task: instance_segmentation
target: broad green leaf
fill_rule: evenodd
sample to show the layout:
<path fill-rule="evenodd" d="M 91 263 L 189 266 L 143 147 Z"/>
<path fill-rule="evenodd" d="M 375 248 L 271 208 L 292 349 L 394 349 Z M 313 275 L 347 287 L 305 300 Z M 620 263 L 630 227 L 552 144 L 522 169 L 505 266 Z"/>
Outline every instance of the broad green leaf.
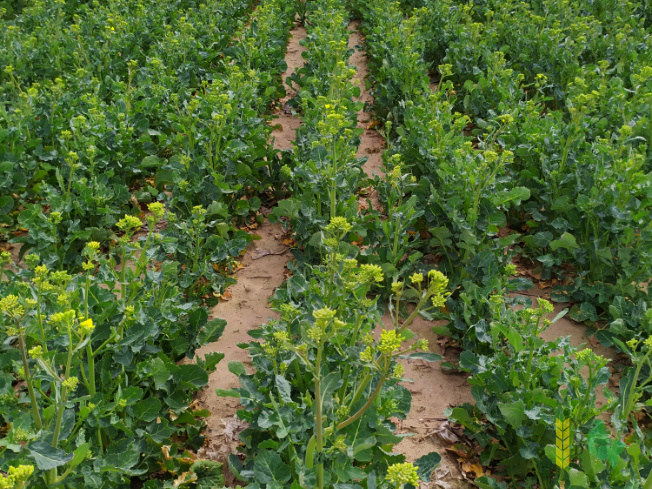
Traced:
<path fill-rule="evenodd" d="M 156 168 L 161 166 L 161 165 L 165 160 L 162 159 L 156 156 L 152 155 L 153 156 L 148 156 L 144 158 L 141 162 L 141 167 L 144 168 Z"/>
<path fill-rule="evenodd" d="M 196 388 L 200 388 L 207 384 L 208 380 L 208 375 L 205 370 L 198 365 L 194 364 L 188 364 L 184 365 L 183 364 L 177 366 L 173 373 L 174 382 L 179 383 L 184 382 L 189 384 Z"/>
<path fill-rule="evenodd" d="M 523 400 L 519 400 L 511 403 L 502 403 L 498 405 L 499 409 L 506 420 L 510 425 L 516 429 L 518 429 L 526 418 L 524 411 L 525 407 Z"/>
<path fill-rule="evenodd" d="M 486 371 L 486 359 L 481 356 L 479 357 L 467 350 L 461 353 L 460 358 L 459 366 L 463 369 L 468 371 L 474 374 L 481 373 Z"/>
<path fill-rule="evenodd" d="M 493 478 L 486 476 L 481 476 L 474 481 L 474 484 L 481 489 L 506 489 L 507 485 L 503 482 L 496 482 Z"/>
<path fill-rule="evenodd" d="M 429 352 L 418 352 L 405 355 L 401 355 L 400 358 L 407 359 L 419 359 L 431 362 L 434 362 L 443 360 L 442 356 L 438 354 Z"/>
<path fill-rule="evenodd" d="M 283 462 L 279 454 L 270 450 L 264 450 L 259 453 L 254 462 L 254 473 L 257 481 L 266 484 L 275 483 L 282 486 L 291 479 L 291 475 L 290 467 Z"/>
<path fill-rule="evenodd" d="M 216 389 L 216 395 L 219 397 L 230 397 L 239 398 L 240 396 L 239 392 L 234 389 L 230 389 L 226 390 L 222 389 Z"/>
<path fill-rule="evenodd" d="M 431 476 L 436 467 L 438 466 L 441 461 L 441 457 L 438 453 L 434 452 L 430 452 L 430 453 L 421 457 L 414 462 L 414 464 L 417 468 L 417 473 L 420 479 L 426 483 L 430 482 Z"/>
<path fill-rule="evenodd" d="M 0 215 L 5 215 L 9 213 L 14 207 L 15 203 L 13 198 L 9 196 L 5 195 L 4 196 L 0 196 Z"/>
<path fill-rule="evenodd" d="M 129 413 L 138 420 L 149 422 L 157 418 L 163 405 L 160 400 L 154 397 L 148 397 L 134 405 L 127 408 Z"/>
<path fill-rule="evenodd" d="M 586 475 L 582 472 L 574 468 L 570 468 L 568 472 L 570 484 L 570 488 L 584 488 L 588 487 L 588 479 Z"/>
<path fill-rule="evenodd" d="M 244 481 L 244 479 L 241 474 L 241 473 L 244 468 L 241 461 L 235 454 L 229 454 L 228 459 L 228 465 L 229 469 L 236 479 L 240 481 Z"/>
<path fill-rule="evenodd" d="M 195 473 L 197 477 L 197 481 L 195 482 L 197 489 L 211 489 L 223 487 L 225 484 L 225 479 L 223 473 L 223 464 L 219 462 L 208 460 L 201 460 L 194 463 L 190 468 L 191 471 Z"/>
<path fill-rule="evenodd" d="M 74 456 L 68 468 L 73 468 L 83 462 L 87 455 L 89 451 L 89 443 L 85 443 L 77 447 L 74 451 Z"/>
<path fill-rule="evenodd" d="M 339 388 L 342 382 L 340 376 L 337 372 L 330 372 L 327 376 L 323 378 L 321 382 L 322 398 L 322 405 L 325 406 L 328 398 L 335 390 Z"/>
<path fill-rule="evenodd" d="M 244 366 L 242 362 L 236 361 L 230 361 L 228 364 L 228 368 L 229 372 L 230 372 L 238 377 L 241 375 L 246 375 L 246 371 Z"/>
<path fill-rule="evenodd" d="M 508 190 L 498 192 L 492 199 L 492 203 L 496 206 L 501 206 L 506 204 L 510 202 L 514 202 L 514 205 L 518 205 L 522 202 L 530 198 L 530 190 L 525 187 L 515 187 L 515 188 Z"/>
<path fill-rule="evenodd" d="M 59 467 L 73 460 L 74 456 L 72 453 L 68 454 L 63 450 L 52 446 L 48 443 L 41 441 L 34 441 L 28 445 L 28 447 L 30 454 L 34 459 L 38 468 L 45 471 Z"/>
<path fill-rule="evenodd" d="M 226 321 L 223 319 L 215 318 L 207 323 L 199 332 L 197 339 L 201 345 L 204 345 L 212 342 L 216 342 L 222 335 L 226 326 Z"/>
<path fill-rule="evenodd" d="M 474 432 L 476 431 L 477 421 L 471 417 L 469 413 L 465 409 L 461 407 L 456 407 L 452 409 L 451 413 L 448 417 L 452 420 L 464 426 Z"/>
<path fill-rule="evenodd" d="M 576 239 L 572 234 L 566 232 L 558 239 L 550 242 L 550 248 L 554 251 L 560 248 L 563 248 L 570 251 L 579 248 Z"/>
<path fill-rule="evenodd" d="M 279 393 L 280 397 L 283 402 L 289 403 L 293 402 L 291 396 L 291 386 L 289 382 L 281 375 L 276 375 L 275 380 L 276 378 L 276 383 Z"/>

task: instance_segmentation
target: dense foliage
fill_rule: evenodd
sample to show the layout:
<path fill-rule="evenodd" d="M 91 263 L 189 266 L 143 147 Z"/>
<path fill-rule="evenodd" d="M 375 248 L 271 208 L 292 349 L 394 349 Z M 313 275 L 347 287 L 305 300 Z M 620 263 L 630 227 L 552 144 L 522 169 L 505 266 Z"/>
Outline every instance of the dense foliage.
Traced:
<path fill-rule="evenodd" d="M 191 401 L 224 356 L 215 353 L 196 359 L 196 349 L 221 337 L 226 322 L 210 318 L 206 305 L 235 280 L 228 275 L 253 236 L 241 227 L 265 220 L 260 209 L 271 206 L 270 220 L 283 223 L 297 241 L 290 277 L 270 300 L 280 317 L 250 332 L 251 373 L 235 361 L 228 365 L 242 386 L 217 394 L 240 398 L 239 417 L 248 423 L 239 453 L 228 458 L 231 472 L 250 488 L 400 489 L 428 481 L 441 457 L 433 452 L 411 463 L 392 449 L 401 439 L 394 423 L 410 412 L 411 394 L 404 386 L 402 359 L 442 360 L 408 329 L 416 316 L 449 321 L 434 330 L 462 348 L 456 369 L 468 373 L 474 401 L 446 412 L 481 449 L 480 462 L 495 476 L 476 479 L 478 487 L 652 488 L 652 458 L 648 414 L 652 389 L 652 306 L 648 289 L 652 271 L 652 12 L 648 1 L 362 0 L 71 1 L 33 0 L 0 3 L 0 239 L 22 246 L 16 264 L 5 251 L 0 259 L 0 487 L 222 487 L 221 464 L 187 456 L 202 447 L 205 412 L 191 408 Z M 303 119 L 292 151 L 274 150 L 270 111 L 284 92 L 280 77 L 289 32 L 295 21 L 306 25 L 305 65 L 287 79 L 298 91 L 289 104 Z M 627 357 L 617 394 L 605 388 L 610 376 L 607 360 L 563 337 L 546 342 L 540 334 L 563 315 L 598 329 L 598 339 Z M 361 110 L 370 111 L 385 140 L 382 175 L 365 176 L 358 153 Z M 350 59 L 349 25 L 359 18 L 368 57 L 373 104 L 363 108 Z M 554 285 L 551 300 L 571 304 L 554 318 L 551 302 L 518 296 L 536 278 Z M 569 423 L 573 444 L 568 467 L 559 465 L 555 448 L 557 421 Z M 361 203 L 371 185 L 382 209 Z M 381 326 L 385 311 L 391 315 L 391 326 Z"/>

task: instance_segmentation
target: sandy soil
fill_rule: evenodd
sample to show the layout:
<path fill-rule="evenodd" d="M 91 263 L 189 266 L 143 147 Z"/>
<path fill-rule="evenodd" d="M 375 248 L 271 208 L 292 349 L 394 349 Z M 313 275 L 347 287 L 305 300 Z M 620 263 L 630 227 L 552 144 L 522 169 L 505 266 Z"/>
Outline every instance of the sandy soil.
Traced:
<path fill-rule="evenodd" d="M 454 489 L 472 487 L 465 479 L 456 456 L 445 449 L 449 448 L 456 437 L 443 412 L 448 408 L 467 402 L 473 402 L 466 374 L 454 373 L 450 374 L 442 370 L 439 362 L 432 363 L 421 360 L 402 360 L 405 371 L 404 378 L 411 380 L 402 384 L 412 393 L 412 407 L 406 419 L 398 422 L 398 433 L 413 433 L 395 447 L 395 451 L 404 454 L 410 462 L 433 451 L 439 453 L 443 458 L 433 477 L 430 486 L 423 487 Z M 433 333 L 432 328 L 435 323 L 418 318 L 408 328 L 422 338 L 428 339 L 431 352 L 442 354 L 449 360 L 455 360 L 450 352 L 442 352 L 440 345 L 440 337 Z M 391 326 L 392 322 L 390 315 L 386 313 L 382 322 L 387 326 Z"/>
<path fill-rule="evenodd" d="M 367 157 L 368 159 L 362 169 L 371 177 L 373 174 L 384 175 L 381 168 L 382 160 L 382 154 L 385 142 L 383 137 L 371 126 L 372 122 L 370 114 L 363 110 L 358 113 L 358 127 L 366 130 L 361 137 L 361 143 L 358 149 L 357 157 Z M 357 100 L 363 102 L 366 108 L 373 103 L 373 98 L 366 87 L 366 81 L 368 76 L 367 57 L 363 47 L 364 40 L 363 36 L 359 30 L 359 21 L 352 21 L 348 27 L 350 33 L 348 47 L 355 50 L 348 62 L 354 66 L 357 72 L 355 79 L 361 89 L 361 93 Z"/>
<path fill-rule="evenodd" d="M 285 60 L 287 64 L 287 68 L 283 76 L 284 85 L 287 95 L 280 100 L 280 107 L 276 112 L 272 124 L 278 127 L 271 133 L 274 140 L 274 148 L 281 150 L 288 150 L 293 148 L 293 143 L 296 138 L 296 130 L 301 126 L 301 120 L 287 104 L 292 98 L 296 96 L 296 90 L 286 81 L 295 71 L 303 66 L 305 62 L 302 55 L 306 48 L 298 43 L 306 37 L 306 31 L 304 26 L 296 24 L 292 31 L 286 54 Z"/>
<path fill-rule="evenodd" d="M 234 274 L 239 283 L 229 287 L 223 295 L 231 298 L 221 302 L 211 310 L 211 317 L 218 317 L 227 320 L 227 326 L 223 335 L 217 342 L 205 346 L 196 353 L 201 356 L 211 352 L 223 352 L 225 357 L 219 365 L 217 371 L 210 376 L 208 385 L 199 395 L 197 399 L 201 406 L 210 410 L 211 415 L 208 419 L 208 436 L 212 438 L 222 436 L 225 429 L 223 422 L 234 416 L 239 406 L 239 401 L 234 398 L 217 397 L 215 389 L 228 389 L 239 387 L 238 378 L 227 370 L 228 361 L 238 361 L 250 366 L 249 358 L 246 351 L 239 348 L 236 344 L 251 341 L 248 331 L 254 329 L 267 322 L 269 318 L 278 318 L 278 314 L 270 309 L 267 301 L 277 287 L 281 285 L 285 279 L 285 266 L 290 256 L 287 246 L 283 245 L 284 232 L 281 225 L 266 222 L 254 231 L 262 239 L 253 241 L 247 249 L 241 262 L 244 267 Z"/>

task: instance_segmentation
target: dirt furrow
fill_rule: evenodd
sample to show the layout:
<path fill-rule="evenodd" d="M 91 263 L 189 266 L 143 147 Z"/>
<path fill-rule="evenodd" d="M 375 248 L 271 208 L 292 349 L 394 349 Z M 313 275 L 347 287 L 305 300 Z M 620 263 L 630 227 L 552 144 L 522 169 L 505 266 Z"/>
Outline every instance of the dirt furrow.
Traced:
<path fill-rule="evenodd" d="M 368 161 L 364 164 L 363 169 L 368 176 L 375 174 L 380 175 L 384 174 L 381 168 L 382 160 L 382 153 L 384 146 L 384 138 L 371 126 L 372 122 L 369 113 L 363 110 L 358 113 L 358 127 L 364 129 L 360 145 L 358 149 L 357 157 L 368 157 Z M 367 59 L 366 54 L 363 48 L 364 39 L 362 34 L 359 29 L 359 21 L 354 21 L 349 24 L 348 28 L 350 32 L 348 47 L 355 50 L 348 62 L 355 67 L 357 72 L 355 78 L 361 90 L 360 95 L 357 100 L 362 102 L 367 106 L 373 103 L 373 98 L 366 86 L 368 74 Z"/>
<path fill-rule="evenodd" d="M 399 433 L 413 433 L 394 448 L 396 451 L 404 454 L 410 462 L 430 452 L 435 451 L 442 455 L 442 461 L 433 478 L 433 485 L 450 489 L 471 487 L 468 483 L 461 480 L 463 476 L 455 457 L 449 454 L 446 449 L 451 443 L 441 437 L 446 437 L 450 440 L 454 435 L 447 427 L 444 411 L 461 403 L 473 401 L 465 374 L 448 374 L 443 371 L 439 363 L 431 363 L 421 360 L 404 360 L 405 378 L 411 381 L 403 383 L 412 395 L 412 407 L 407 418 L 398 423 Z M 382 156 L 385 146 L 384 138 L 373 126 L 369 113 L 363 110 L 358 113 L 358 127 L 364 129 L 357 156 L 369 158 L 362 168 L 368 176 L 378 175 L 382 177 Z M 348 28 L 350 32 L 349 48 L 356 49 L 348 62 L 357 70 L 356 78 L 361 90 L 358 100 L 364 103 L 366 108 L 373 103 L 373 97 L 367 87 L 368 70 L 366 53 L 363 48 L 364 38 L 359 29 L 359 21 L 352 21 Z M 431 351 L 437 353 L 443 353 L 439 346 L 439 337 L 432 332 L 433 323 L 417 317 L 410 328 L 422 338 L 428 339 Z M 366 207 L 366 198 L 370 199 L 374 209 L 382 210 L 375 189 L 370 189 L 360 202 L 361 207 Z M 386 327 L 392 327 L 391 315 L 387 314 L 383 318 L 383 322 Z"/>
<path fill-rule="evenodd" d="M 306 31 L 304 26 L 297 24 L 291 32 L 291 36 L 288 46 L 285 59 L 288 67 L 283 75 L 284 86 L 286 91 L 286 96 L 280 100 L 280 108 L 275 115 L 273 123 L 276 127 L 272 134 L 274 138 L 274 148 L 281 150 L 288 150 L 293 148 L 293 143 L 295 140 L 296 130 L 301 126 L 301 120 L 287 103 L 296 95 L 296 91 L 291 84 L 287 84 L 287 78 L 291 76 L 296 70 L 304 65 L 304 60 L 302 55 L 306 48 L 300 44 L 300 41 L 306 37 Z"/>
<path fill-rule="evenodd" d="M 265 222 L 254 231 L 259 237 L 247 248 L 241 262 L 244 267 L 235 273 L 238 283 L 228 288 L 223 296 L 231 298 L 221 302 L 211 310 L 211 316 L 227 320 L 225 332 L 218 342 L 203 347 L 197 353 L 201 356 L 211 352 L 222 352 L 226 355 L 215 372 L 210 376 L 208 385 L 197 398 L 198 405 L 211 411 L 207 421 L 207 445 L 202 456 L 225 462 L 230 453 L 234 452 L 239 443 L 238 434 L 244 426 L 235 416 L 240 404 L 237 398 L 217 397 L 215 389 L 229 389 L 239 387 L 238 378 L 227 370 L 228 361 L 241 361 L 247 368 L 250 364 L 248 353 L 236 345 L 252 340 L 248 332 L 271 319 L 278 318 L 278 314 L 269 308 L 268 299 L 285 280 L 285 267 L 290 257 L 289 249 L 283 242 L 285 235 L 282 225 Z M 272 122 L 276 126 L 272 134 L 275 149 L 291 150 L 301 119 L 292 112 L 287 103 L 297 92 L 285 81 L 297 69 L 304 65 L 302 54 L 305 48 L 298 43 L 306 36 L 305 28 L 297 23 L 292 31 L 285 58 L 287 69 L 283 76 L 286 92 Z"/>

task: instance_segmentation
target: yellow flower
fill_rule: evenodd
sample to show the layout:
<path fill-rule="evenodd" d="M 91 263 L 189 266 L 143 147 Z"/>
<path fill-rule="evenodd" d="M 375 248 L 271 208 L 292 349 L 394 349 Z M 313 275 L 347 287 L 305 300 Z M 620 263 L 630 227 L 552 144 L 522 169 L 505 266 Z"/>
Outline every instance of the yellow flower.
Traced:
<path fill-rule="evenodd" d="M 79 379 L 74 376 L 72 376 L 62 382 L 63 386 L 72 391 L 74 391 L 79 383 Z"/>
<path fill-rule="evenodd" d="M 18 297 L 11 294 L 1 299 L 0 300 L 0 311 L 5 313 L 11 317 L 17 318 L 23 315 L 24 311 L 24 307 L 19 304 Z"/>
<path fill-rule="evenodd" d="M 79 327 L 82 334 L 86 334 L 90 333 L 94 330 L 95 326 L 94 326 L 92 318 L 90 318 L 80 323 Z"/>
<path fill-rule="evenodd" d="M 382 353 L 390 354 L 398 350 L 405 338 L 401 335 L 398 335 L 396 331 L 392 329 L 388 331 L 384 329 L 381 334 L 380 341 L 378 348 Z"/>
<path fill-rule="evenodd" d="M 42 346 L 39 345 L 32 348 L 28 351 L 29 354 L 32 358 L 37 359 L 41 358 L 43 354 L 43 351 Z"/>
<path fill-rule="evenodd" d="M 418 486 L 418 481 L 417 468 L 411 463 L 398 463 L 400 464 L 395 464 L 389 467 L 387 471 L 387 480 L 391 483 L 398 487 L 404 484 L 410 484 L 414 486 Z"/>
<path fill-rule="evenodd" d="M 410 277 L 411 283 L 414 285 L 420 284 L 423 280 L 423 274 L 419 273 L 415 273 L 411 276 Z"/>

